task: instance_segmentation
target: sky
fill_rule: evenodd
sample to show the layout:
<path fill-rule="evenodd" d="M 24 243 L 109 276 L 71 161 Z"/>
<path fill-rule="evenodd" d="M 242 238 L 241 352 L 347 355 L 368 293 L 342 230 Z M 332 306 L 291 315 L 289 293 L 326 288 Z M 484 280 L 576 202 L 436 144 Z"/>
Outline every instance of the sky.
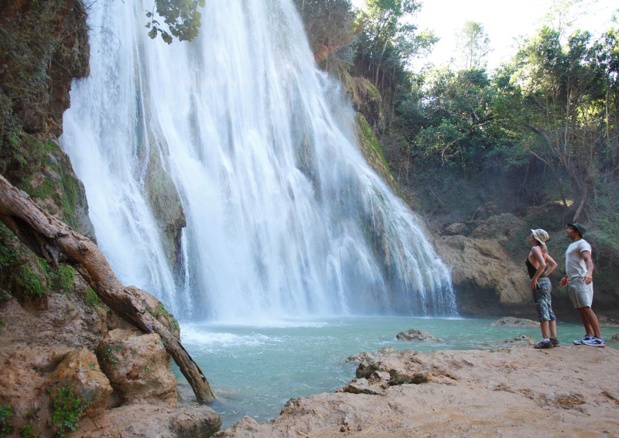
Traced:
<path fill-rule="evenodd" d="M 501 61 L 506 61 L 516 53 L 515 42 L 519 36 L 532 36 L 540 26 L 553 0 L 520 0 L 516 1 L 494 0 L 419 0 L 423 3 L 421 9 L 412 21 L 420 29 L 431 30 L 441 39 L 435 46 L 430 58 L 414 62 L 415 67 L 427 62 L 431 62 L 438 66 L 449 63 L 450 59 L 456 57 L 456 33 L 462 29 L 467 21 L 480 22 L 490 39 L 490 45 L 493 50 L 487 58 L 489 70 L 498 67 Z M 610 26 L 613 13 L 619 10 L 619 2 L 615 0 L 583 0 L 574 12 L 577 19 L 578 28 L 593 32 L 607 30 Z M 352 0 L 353 5 L 361 7 L 365 4 L 365 0 Z"/>

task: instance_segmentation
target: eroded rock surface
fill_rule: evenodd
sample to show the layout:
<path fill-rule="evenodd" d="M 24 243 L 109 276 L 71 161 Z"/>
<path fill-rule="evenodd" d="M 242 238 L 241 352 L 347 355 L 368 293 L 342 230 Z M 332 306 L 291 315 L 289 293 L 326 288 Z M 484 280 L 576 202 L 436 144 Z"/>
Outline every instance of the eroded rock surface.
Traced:
<path fill-rule="evenodd" d="M 372 355 L 374 370 L 368 377 L 358 378 L 336 393 L 317 395 L 303 399 L 290 399 L 278 417 L 264 424 L 259 424 L 247 416 L 230 428 L 218 433 L 217 437 L 282 437 L 300 436 L 316 438 L 350 436 L 360 437 L 429 436 L 438 437 L 471 436 L 492 437 L 499 436 L 537 436 L 543 431 L 544 436 L 611 436 L 619 430 L 619 381 L 611 377 L 619 364 L 619 350 L 579 346 L 564 346 L 547 350 L 536 350 L 529 346 L 507 346 L 485 351 L 441 351 L 422 353 L 409 350 Z"/>

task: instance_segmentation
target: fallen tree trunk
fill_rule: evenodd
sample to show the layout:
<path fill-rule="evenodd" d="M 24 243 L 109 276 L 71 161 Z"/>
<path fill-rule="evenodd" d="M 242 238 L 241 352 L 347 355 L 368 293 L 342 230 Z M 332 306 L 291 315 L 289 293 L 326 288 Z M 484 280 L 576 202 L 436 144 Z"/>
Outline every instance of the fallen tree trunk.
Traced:
<path fill-rule="evenodd" d="M 132 286 L 126 287 L 116 278 L 105 257 L 93 242 L 39 208 L 27 194 L 12 185 L 0 174 L 0 220 L 5 223 L 20 240 L 39 256 L 50 262 L 56 267 L 61 263 L 69 264 L 86 280 L 104 303 L 120 316 L 144 332 L 159 334 L 168 353 L 175 361 L 191 386 L 199 402 L 210 402 L 215 399 L 206 377 L 184 348 L 177 337 L 148 311 L 144 303 L 139 297 L 142 291 Z"/>

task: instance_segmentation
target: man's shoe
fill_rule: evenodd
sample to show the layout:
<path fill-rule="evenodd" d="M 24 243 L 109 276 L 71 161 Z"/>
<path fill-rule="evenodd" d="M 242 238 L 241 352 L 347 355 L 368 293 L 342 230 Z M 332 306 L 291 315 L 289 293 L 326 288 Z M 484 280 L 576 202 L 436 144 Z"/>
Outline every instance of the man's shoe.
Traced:
<path fill-rule="evenodd" d="M 560 344 L 558 339 L 556 338 L 550 338 L 550 341 L 553 347 L 558 347 L 559 345 Z"/>
<path fill-rule="evenodd" d="M 536 349 L 540 349 L 551 348 L 553 347 L 553 344 L 549 341 L 542 341 L 533 347 Z"/>
<path fill-rule="evenodd" d="M 585 335 L 584 337 L 578 340 L 574 340 L 573 343 L 575 345 L 583 345 L 585 340 L 586 341 L 593 339 L 593 337 L 588 335 Z"/>
<path fill-rule="evenodd" d="M 584 345 L 593 346 L 600 348 L 605 348 L 605 344 L 604 340 L 596 337 L 593 337 L 587 340 L 583 340 L 582 344 Z"/>

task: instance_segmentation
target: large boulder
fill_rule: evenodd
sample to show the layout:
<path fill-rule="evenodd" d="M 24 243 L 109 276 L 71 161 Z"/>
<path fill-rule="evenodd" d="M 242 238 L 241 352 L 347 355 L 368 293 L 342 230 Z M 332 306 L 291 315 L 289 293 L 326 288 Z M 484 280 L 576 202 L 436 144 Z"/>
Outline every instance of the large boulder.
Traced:
<path fill-rule="evenodd" d="M 7 343 L 0 339 L 0 407 L 9 406 L 14 415 L 13 426 L 17 431 L 28 424 L 36 430 L 42 431 L 52 428 L 52 416 L 48 391 L 49 383 L 48 376 L 56 368 L 71 349 L 63 345 L 33 346 L 21 342 Z"/>
<path fill-rule="evenodd" d="M 503 246 L 496 240 L 467 237 L 460 235 L 453 236 L 441 236 L 435 240 L 437 252 L 443 260 L 451 269 L 452 279 L 456 292 L 457 303 L 459 312 L 464 315 L 483 315 L 499 313 L 503 306 L 522 305 L 529 302 L 531 294 L 527 274 L 523 264 L 519 265 L 514 262 Z"/>
<path fill-rule="evenodd" d="M 401 332 L 396 335 L 396 339 L 403 341 L 409 341 L 440 342 L 444 342 L 443 339 L 437 337 L 427 332 L 417 329 L 409 329 L 409 330 Z"/>
<path fill-rule="evenodd" d="M 96 352 L 103 371 L 109 379 L 114 390 L 115 399 L 114 404 L 131 404 L 149 402 L 173 405 L 177 403 L 176 378 L 172 373 L 170 359 L 157 333 L 144 334 L 136 330 L 115 329 L 110 331 L 98 347 Z"/>
<path fill-rule="evenodd" d="M 49 381 L 48 391 L 52 400 L 52 405 L 65 405 L 69 397 L 77 402 L 77 416 L 76 421 L 84 415 L 95 417 L 103 413 L 107 408 L 112 392 L 112 388 L 108 379 L 101 371 L 96 357 L 93 352 L 83 349 L 70 351 L 50 376 Z"/>
<path fill-rule="evenodd" d="M 164 438 L 172 438 L 209 437 L 215 434 L 221 428 L 221 418 L 214 410 L 207 406 L 201 405 L 188 405 L 175 407 L 141 403 L 122 406 L 106 411 L 104 415 L 93 420 L 89 418 L 84 418 L 77 432 L 65 434 L 66 438 L 113 438 L 117 437 L 134 438 L 149 438 L 153 437 Z"/>

